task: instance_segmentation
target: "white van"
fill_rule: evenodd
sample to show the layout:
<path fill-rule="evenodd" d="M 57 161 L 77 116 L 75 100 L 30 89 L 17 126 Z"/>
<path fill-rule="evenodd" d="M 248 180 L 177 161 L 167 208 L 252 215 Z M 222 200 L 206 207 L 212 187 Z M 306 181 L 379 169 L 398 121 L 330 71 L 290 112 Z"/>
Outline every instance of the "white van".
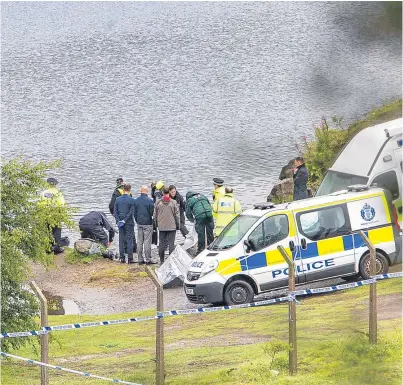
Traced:
<path fill-rule="evenodd" d="M 328 171 L 317 191 L 316 196 L 321 196 L 345 189 L 350 185 L 357 184 L 375 185 L 389 190 L 392 195 L 395 214 L 399 219 L 400 226 L 402 226 L 402 177 L 403 173 L 402 154 L 402 136 L 403 118 L 398 119 L 364 129 L 354 136 L 341 152 L 333 165 Z"/>
<path fill-rule="evenodd" d="M 382 189 L 363 186 L 352 186 L 347 190 L 337 192 L 324 197 L 317 197 L 279 205 L 266 203 L 245 211 L 234 219 L 211 245 L 193 260 L 184 283 L 185 292 L 189 301 L 197 303 L 214 303 L 239 304 L 251 302 L 256 294 L 288 286 L 288 266 L 277 248 L 281 244 L 292 255 L 296 266 L 296 285 L 336 277 L 356 277 L 360 274 L 364 278 L 369 278 L 369 254 L 368 249 L 357 231 L 362 229 L 377 249 L 377 274 L 386 273 L 390 265 L 402 262 L 397 260 L 397 250 L 400 246 L 395 244 L 396 229 L 391 213 L 390 194 Z"/>

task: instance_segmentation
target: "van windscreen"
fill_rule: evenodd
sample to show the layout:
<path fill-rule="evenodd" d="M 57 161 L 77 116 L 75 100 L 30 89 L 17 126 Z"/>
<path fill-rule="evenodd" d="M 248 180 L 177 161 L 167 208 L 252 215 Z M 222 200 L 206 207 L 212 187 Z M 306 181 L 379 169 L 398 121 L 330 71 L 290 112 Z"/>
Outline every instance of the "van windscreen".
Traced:
<path fill-rule="evenodd" d="M 347 189 L 348 186 L 353 185 L 366 185 L 368 181 L 368 178 L 351 174 L 342 173 L 337 171 L 329 170 L 326 174 L 322 182 L 317 191 L 316 196 L 321 196 L 330 194 L 339 191 Z"/>
<path fill-rule="evenodd" d="M 260 217 L 256 216 L 238 215 L 227 225 L 221 233 L 216 239 L 208 248 L 210 250 L 223 250 L 228 249 L 236 245 L 244 236 L 254 223 L 258 221 Z"/>

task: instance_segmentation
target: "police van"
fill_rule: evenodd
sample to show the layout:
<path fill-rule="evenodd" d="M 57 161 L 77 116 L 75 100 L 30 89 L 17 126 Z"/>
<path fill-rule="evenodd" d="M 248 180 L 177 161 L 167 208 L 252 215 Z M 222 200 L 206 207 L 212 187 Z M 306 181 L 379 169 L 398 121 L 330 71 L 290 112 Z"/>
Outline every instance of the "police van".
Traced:
<path fill-rule="evenodd" d="M 391 265 L 399 263 L 397 250 L 401 246 L 395 243 L 397 231 L 392 213 L 390 193 L 380 188 L 369 188 L 365 186 L 351 186 L 347 189 L 328 195 L 277 205 L 266 203 L 245 211 L 230 222 L 212 244 L 192 261 L 184 283 L 185 292 L 189 301 L 196 303 L 226 304 L 230 305 L 247 303 L 253 301 L 254 295 L 288 286 L 288 266 L 277 248 L 281 244 L 293 258 L 296 269 L 296 285 L 336 277 L 357 279 L 359 275 L 366 279 L 370 276 L 369 263 L 369 251 L 358 232 L 362 229 L 376 248 L 377 274 L 386 273 Z"/>
<path fill-rule="evenodd" d="M 398 216 L 401 227 L 402 225 L 402 185 L 403 167 L 402 156 L 403 142 L 402 137 L 403 119 L 399 118 L 388 122 L 363 129 L 354 136 L 345 147 L 338 156 L 335 162 L 327 172 L 316 194 L 317 196 L 326 195 L 336 191 L 346 189 L 348 185 L 358 184 L 373 185 L 387 189 L 392 195 L 392 199 L 394 214 Z"/>

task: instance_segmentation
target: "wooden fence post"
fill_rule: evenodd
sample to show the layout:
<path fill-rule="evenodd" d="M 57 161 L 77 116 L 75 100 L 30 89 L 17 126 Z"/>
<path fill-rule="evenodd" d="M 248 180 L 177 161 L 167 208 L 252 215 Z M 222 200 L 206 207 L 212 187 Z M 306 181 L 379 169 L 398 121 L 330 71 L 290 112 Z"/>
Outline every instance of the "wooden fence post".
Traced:
<path fill-rule="evenodd" d="M 38 298 L 39 298 L 41 306 L 41 326 L 48 326 L 48 312 L 47 299 L 43 294 L 41 290 L 34 281 L 30 281 L 30 286 L 35 293 Z M 44 334 L 40 335 L 41 359 L 41 363 L 48 363 L 49 345 L 49 337 L 48 332 Z M 49 385 L 48 371 L 48 367 L 41 366 L 41 385 Z"/>
<path fill-rule="evenodd" d="M 371 344 L 377 344 L 377 300 L 376 285 L 376 281 L 370 284 L 369 312 L 369 340 Z M 375 278 L 376 274 L 376 249 L 362 230 L 360 230 L 359 233 L 362 238 L 367 246 L 370 252 L 370 274 L 371 278 Z"/>
<path fill-rule="evenodd" d="M 296 304 L 295 300 L 290 300 L 289 303 L 289 367 L 289 371 L 290 375 L 294 375 L 297 371 L 297 349 L 296 326 Z M 290 293 L 295 291 L 295 266 L 293 261 L 286 251 L 283 246 L 278 246 L 277 248 L 283 257 L 286 261 L 289 267 L 288 271 L 289 279 L 289 287 L 288 289 Z"/>
<path fill-rule="evenodd" d="M 164 385 L 165 378 L 164 367 L 164 329 L 163 318 L 156 319 L 156 385 Z M 163 312 L 163 285 L 159 282 L 157 277 L 154 271 L 147 266 L 146 270 L 150 278 L 151 278 L 157 289 L 157 312 Z"/>

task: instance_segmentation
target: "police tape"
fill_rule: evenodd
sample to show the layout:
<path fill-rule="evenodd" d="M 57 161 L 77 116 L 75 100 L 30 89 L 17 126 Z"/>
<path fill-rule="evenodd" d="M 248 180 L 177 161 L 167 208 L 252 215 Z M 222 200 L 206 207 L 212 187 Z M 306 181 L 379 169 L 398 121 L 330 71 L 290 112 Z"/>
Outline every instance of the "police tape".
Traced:
<path fill-rule="evenodd" d="M 323 293 L 356 288 L 373 283 L 379 280 L 394 278 L 398 278 L 403 276 L 401 271 L 396 273 L 382 274 L 370 279 L 361 281 L 332 286 L 319 288 L 301 290 L 288 293 L 287 296 L 237 305 L 229 305 L 214 307 L 207 307 L 191 309 L 173 310 L 159 312 L 155 315 L 151 316 L 138 317 L 118 320 L 100 321 L 82 323 L 51 326 L 44 326 L 40 331 L 35 331 L 1 333 L 0 338 L 10 338 L 34 336 L 38 336 L 53 331 L 80 329 L 90 327 L 104 326 L 122 324 L 147 321 L 159 319 L 171 316 L 207 313 L 228 310 L 266 306 L 277 303 L 293 301 L 297 302 L 295 296 L 311 295 Z"/>
<path fill-rule="evenodd" d="M 94 378 L 111 382 L 130 385 L 141 385 L 141 384 L 110 378 L 100 376 L 92 374 L 71 369 L 64 368 L 62 367 L 44 363 L 30 359 L 28 359 L 3 352 L 0 352 L 1 356 L 15 359 L 26 362 L 33 365 L 41 366 L 50 368 L 75 374 L 84 376 L 88 378 Z"/>
<path fill-rule="evenodd" d="M 309 295 L 342 290 L 355 288 L 370 284 L 380 280 L 391 278 L 397 278 L 403 276 L 403 272 L 398 272 L 396 273 L 382 274 L 366 280 L 338 285 L 332 286 L 313 289 L 306 289 L 292 292 L 295 296 Z"/>
<path fill-rule="evenodd" d="M 89 322 L 83 323 L 71 324 L 52 326 L 44 326 L 40 331 L 35 331 L 1 333 L 0 338 L 10 338 L 34 336 L 38 336 L 42 334 L 46 334 L 52 331 L 79 329 L 90 327 L 113 325 L 154 320 L 170 316 L 193 314 L 207 313 L 220 311 L 253 307 L 264 306 L 282 302 L 287 302 L 296 298 L 289 294 L 288 296 L 279 298 L 271 299 L 250 303 L 228 306 L 210 307 L 190 309 L 174 310 L 159 312 L 153 316 L 148 316 L 117 320 Z"/>

